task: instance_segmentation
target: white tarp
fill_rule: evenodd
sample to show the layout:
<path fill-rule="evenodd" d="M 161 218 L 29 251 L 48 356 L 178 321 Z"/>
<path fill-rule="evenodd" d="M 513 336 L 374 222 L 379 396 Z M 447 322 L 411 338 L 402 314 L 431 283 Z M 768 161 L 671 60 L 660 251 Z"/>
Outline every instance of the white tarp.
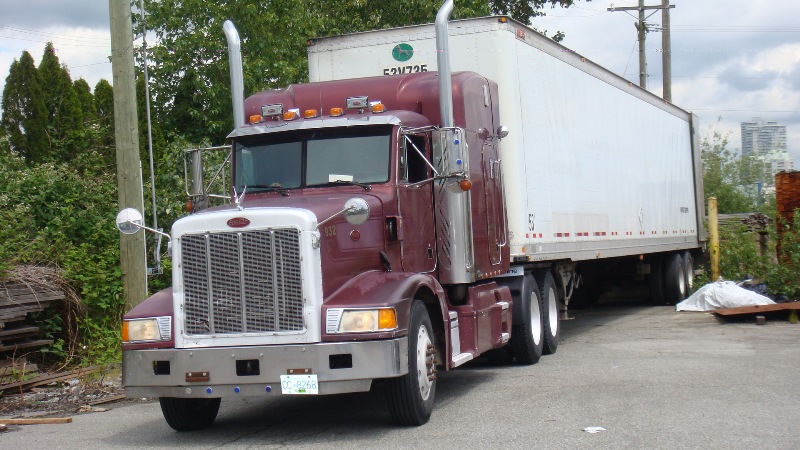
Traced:
<path fill-rule="evenodd" d="M 676 311 L 709 311 L 719 309 L 747 306 L 775 304 L 775 302 L 769 298 L 750 290 L 745 289 L 739 286 L 733 281 L 719 281 L 705 285 L 685 300 L 676 305 Z"/>

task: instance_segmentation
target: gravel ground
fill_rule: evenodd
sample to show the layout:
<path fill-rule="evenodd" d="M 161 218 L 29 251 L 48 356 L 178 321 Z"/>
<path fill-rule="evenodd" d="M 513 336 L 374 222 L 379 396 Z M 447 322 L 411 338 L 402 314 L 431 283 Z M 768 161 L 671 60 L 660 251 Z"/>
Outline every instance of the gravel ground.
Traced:
<path fill-rule="evenodd" d="M 104 411 L 109 403 L 108 400 L 119 402 L 124 400 L 113 400 L 125 392 L 121 387 L 121 374 L 118 368 L 105 373 L 97 373 L 33 388 L 21 394 L 7 391 L 0 396 L 0 424 L 3 418 L 29 418 L 40 417 L 69 416 L 82 413 Z"/>

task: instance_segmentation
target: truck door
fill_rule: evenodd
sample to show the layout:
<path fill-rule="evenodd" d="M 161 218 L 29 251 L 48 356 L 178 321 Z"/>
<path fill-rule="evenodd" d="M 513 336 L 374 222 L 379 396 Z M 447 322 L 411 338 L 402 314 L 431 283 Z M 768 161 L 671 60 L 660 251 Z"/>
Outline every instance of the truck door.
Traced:
<path fill-rule="evenodd" d="M 398 168 L 398 199 L 401 222 L 398 226 L 401 239 L 401 251 L 403 270 L 407 272 L 430 272 L 436 269 L 436 250 L 432 181 L 424 182 L 432 177 L 432 173 L 425 159 L 430 160 L 430 138 L 429 134 L 417 135 L 401 135 Z M 421 157 L 420 152 L 424 154 L 426 158 Z"/>

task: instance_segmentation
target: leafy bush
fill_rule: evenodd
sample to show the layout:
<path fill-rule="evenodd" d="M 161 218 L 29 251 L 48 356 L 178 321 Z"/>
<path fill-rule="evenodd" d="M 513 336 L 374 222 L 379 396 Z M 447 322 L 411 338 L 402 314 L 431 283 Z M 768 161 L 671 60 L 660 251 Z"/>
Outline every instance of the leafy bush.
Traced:
<path fill-rule="evenodd" d="M 756 233 L 744 225 L 720 226 L 720 272 L 725 279 L 740 280 L 751 277 L 765 281 L 771 294 L 784 294 L 793 299 L 800 299 L 800 279 L 797 275 L 800 262 L 800 213 L 794 215 L 794 223 L 786 226 L 786 230 L 782 236 L 778 235 L 776 224 L 773 220 L 765 231 L 763 238 L 767 240 L 763 253 Z M 770 216 L 775 217 L 774 210 Z"/>

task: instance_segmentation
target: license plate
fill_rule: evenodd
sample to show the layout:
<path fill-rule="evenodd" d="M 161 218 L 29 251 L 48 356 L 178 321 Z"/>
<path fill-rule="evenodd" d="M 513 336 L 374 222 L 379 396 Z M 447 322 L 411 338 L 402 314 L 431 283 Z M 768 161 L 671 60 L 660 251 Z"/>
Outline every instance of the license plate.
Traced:
<path fill-rule="evenodd" d="M 290 394 L 309 395 L 318 394 L 318 382 L 316 373 L 311 375 L 281 375 L 281 390 L 282 394 Z"/>

